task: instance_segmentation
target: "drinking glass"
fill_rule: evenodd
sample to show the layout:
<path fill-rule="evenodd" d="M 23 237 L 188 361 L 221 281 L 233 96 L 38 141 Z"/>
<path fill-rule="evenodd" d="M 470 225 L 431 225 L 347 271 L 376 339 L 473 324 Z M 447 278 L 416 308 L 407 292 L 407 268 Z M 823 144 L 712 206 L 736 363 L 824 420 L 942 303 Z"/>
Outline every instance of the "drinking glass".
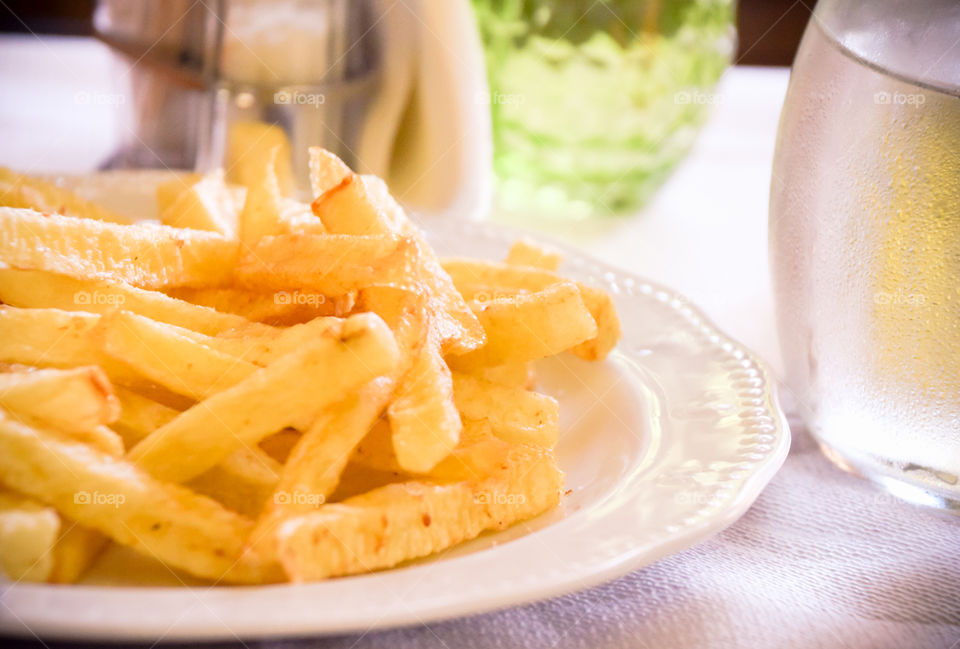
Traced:
<path fill-rule="evenodd" d="M 132 95 L 120 148 L 106 166 L 187 168 L 205 172 L 227 166 L 240 135 L 247 135 L 244 146 L 283 144 L 297 192 L 309 196 L 308 145 L 320 145 L 336 153 L 355 169 L 362 166 L 356 151 L 379 153 L 390 145 L 385 140 L 379 150 L 366 144 L 364 127 L 371 121 L 371 106 L 383 87 L 387 63 L 384 49 L 387 30 L 397 31 L 402 12 L 390 12 L 387 0 L 221 0 L 207 3 L 190 0 L 98 0 L 93 22 L 97 36 L 125 58 Z M 403 61 L 389 61 L 402 67 Z"/>
<path fill-rule="evenodd" d="M 806 424 L 830 459 L 879 483 L 900 497 L 956 511 L 960 508 L 960 48 L 960 5 L 953 0 L 878 0 L 868 3 L 845 0 L 821 0 L 807 29 L 796 58 L 780 126 L 773 172 L 770 208 L 770 244 L 779 332 L 787 369 L 787 384 L 796 396 Z"/>
<path fill-rule="evenodd" d="M 625 212 L 643 204 L 689 148 L 706 113 L 720 98 L 711 90 L 731 58 L 735 42 L 734 0 L 472 0 L 485 48 L 490 89 L 489 96 L 477 99 L 490 105 L 494 132 L 494 158 L 499 206 L 511 212 L 534 210 L 542 214 L 579 217 Z"/>

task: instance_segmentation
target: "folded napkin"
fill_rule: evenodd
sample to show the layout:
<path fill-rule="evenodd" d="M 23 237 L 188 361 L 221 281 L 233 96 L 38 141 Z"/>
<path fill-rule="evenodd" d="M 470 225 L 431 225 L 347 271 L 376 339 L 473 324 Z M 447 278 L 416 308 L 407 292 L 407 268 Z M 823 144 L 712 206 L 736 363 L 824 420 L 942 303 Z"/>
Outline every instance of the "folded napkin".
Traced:
<path fill-rule="evenodd" d="M 489 210 L 492 190 L 492 134 L 483 51 L 468 0 L 377 0 L 379 24 L 383 31 L 385 70 L 361 133 L 356 153 L 362 171 L 384 177 L 395 194 L 418 212 L 470 219 L 484 218 Z"/>

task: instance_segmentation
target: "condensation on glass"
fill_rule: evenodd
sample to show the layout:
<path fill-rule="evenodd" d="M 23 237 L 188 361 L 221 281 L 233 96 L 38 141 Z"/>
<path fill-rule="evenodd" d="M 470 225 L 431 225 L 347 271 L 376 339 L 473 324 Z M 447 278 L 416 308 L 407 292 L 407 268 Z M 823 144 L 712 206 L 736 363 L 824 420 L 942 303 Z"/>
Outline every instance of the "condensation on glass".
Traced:
<path fill-rule="evenodd" d="M 798 51 L 782 116 L 771 185 L 770 242 L 780 336 L 788 372 L 787 383 L 810 430 L 835 463 L 869 477 L 903 498 L 955 510 L 960 502 L 960 45 L 960 5 L 953 0 L 885 0 L 866 3 L 837 0 L 821 0 Z"/>

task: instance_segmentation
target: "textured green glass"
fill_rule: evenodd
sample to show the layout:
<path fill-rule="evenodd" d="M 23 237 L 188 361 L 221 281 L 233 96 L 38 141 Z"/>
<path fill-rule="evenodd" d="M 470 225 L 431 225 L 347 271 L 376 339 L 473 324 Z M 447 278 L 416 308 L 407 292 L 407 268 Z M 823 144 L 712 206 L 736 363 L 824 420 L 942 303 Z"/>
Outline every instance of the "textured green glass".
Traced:
<path fill-rule="evenodd" d="M 490 87 L 489 99 L 493 120 L 498 203 L 509 211 L 531 210 L 570 218 L 624 212 L 642 206 L 692 144 L 698 126 L 717 97 L 709 92 L 730 60 L 734 42 L 734 1 L 728 0 L 472 0 L 485 49 Z"/>

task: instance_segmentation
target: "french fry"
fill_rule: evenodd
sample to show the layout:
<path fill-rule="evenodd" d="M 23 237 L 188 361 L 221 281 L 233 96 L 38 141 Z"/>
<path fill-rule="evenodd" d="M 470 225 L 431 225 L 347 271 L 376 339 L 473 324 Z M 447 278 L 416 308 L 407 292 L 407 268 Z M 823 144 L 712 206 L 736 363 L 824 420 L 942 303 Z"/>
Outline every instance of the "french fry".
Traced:
<path fill-rule="evenodd" d="M 69 520 L 61 520 L 61 533 L 52 550 L 53 558 L 53 568 L 47 580 L 52 583 L 69 584 L 77 582 L 103 551 L 109 543 L 109 539 L 102 533 Z"/>
<path fill-rule="evenodd" d="M 607 293 L 598 289 L 580 287 L 584 303 L 597 323 L 597 335 L 574 347 L 571 351 L 579 357 L 589 361 L 598 361 L 606 358 L 619 341 L 622 334 L 621 326 L 612 297 Z"/>
<path fill-rule="evenodd" d="M 532 389 L 536 382 L 536 373 L 532 362 L 511 362 L 500 365 L 476 368 L 472 374 L 479 378 L 509 387 L 528 389 Z"/>
<path fill-rule="evenodd" d="M 320 219 L 330 232 L 360 236 L 392 234 L 398 236 L 409 235 L 409 230 L 405 224 L 407 219 L 400 206 L 385 199 L 384 195 L 386 191 L 381 181 L 372 176 L 356 175 L 352 173 L 345 174 L 336 184 L 322 190 L 311 205 L 313 211 Z M 340 175 L 336 169 L 331 169 L 334 175 Z"/>
<path fill-rule="evenodd" d="M 520 238 L 512 244 L 505 261 L 508 265 L 534 267 L 550 271 L 556 271 L 562 261 L 562 254 L 555 249 L 543 245 L 526 238 Z"/>
<path fill-rule="evenodd" d="M 82 311 L 103 314 L 121 308 L 152 319 L 210 335 L 248 325 L 248 319 L 229 313 L 221 313 L 213 309 L 170 297 L 160 292 L 140 289 L 121 282 L 91 279 L 79 279 L 42 271 L 9 269 L 0 269 L 0 301 L 8 305 L 26 308 L 54 308 L 69 311 Z"/>
<path fill-rule="evenodd" d="M 283 465 L 287 463 L 288 459 L 293 448 L 302 436 L 302 432 L 289 428 L 278 432 L 263 439 L 259 445 L 263 451 Z"/>
<path fill-rule="evenodd" d="M 240 448 L 218 464 L 187 483 L 192 489 L 215 499 L 234 511 L 253 517 L 258 515 L 266 498 L 274 491 L 281 468 L 280 462 L 256 446 Z M 120 389 L 118 395 L 122 405 L 122 414 L 115 427 L 121 432 L 125 446 L 131 448 L 157 429 L 173 420 L 180 412 L 131 391 Z"/>
<path fill-rule="evenodd" d="M 84 441 L 83 437 L 116 420 L 120 413 L 120 405 L 104 372 L 98 366 L 83 366 L 70 369 L 41 369 L 25 372 L 0 373 L 0 406 L 17 418 L 31 423 L 50 426 Z M 106 441 L 97 446 L 105 452 L 122 455 L 122 442 L 114 432 L 107 430 Z"/>
<path fill-rule="evenodd" d="M 93 202 L 86 200 L 72 192 L 47 181 L 14 172 L 5 168 L 0 168 L 0 207 L 25 208 L 47 213 L 56 213 L 68 216 L 91 219 L 115 223 L 127 223 L 127 219 Z"/>
<path fill-rule="evenodd" d="M 252 246 L 264 236 L 282 234 L 284 230 L 281 214 L 283 207 L 283 195 L 278 180 L 276 169 L 278 147 L 274 147 L 265 155 L 263 172 L 257 182 L 247 181 L 248 192 L 244 206 L 239 216 L 239 238 L 247 247 Z"/>
<path fill-rule="evenodd" d="M 291 198 L 284 197 L 280 203 L 279 217 L 281 234 L 329 234 L 322 221 L 312 212 L 310 205 Z"/>
<path fill-rule="evenodd" d="M 46 431 L 33 428 L 0 416 L 0 482 L 50 505 L 80 524 L 98 530 L 116 541 L 198 577 L 219 581 L 248 583 L 274 581 L 279 577 L 274 568 L 251 552 L 244 552 L 244 543 L 252 528 L 251 521 L 224 508 L 213 500 L 176 485 L 161 482 L 127 463 L 82 444 L 68 441 Z"/>
<path fill-rule="evenodd" d="M 323 408 L 341 400 L 353 390 L 377 376 L 391 372 L 397 363 L 398 353 L 393 336 L 382 320 L 373 315 L 354 316 L 345 326 L 342 340 L 318 339 L 298 352 L 284 357 L 267 367 L 258 370 L 233 387 L 216 394 L 186 411 L 136 445 L 128 456 L 140 466 L 159 478 L 175 481 L 187 480 L 216 465 L 239 448 L 254 446 L 266 436 L 320 412 Z"/>
<path fill-rule="evenodd" d="M 349 461 L 349 466 L 362 466 L 381 473 L 394 475 L 392 482 L 407 479 L 420 479 L 441 482 L 454 482 L 468 480 L 478 480 L 499 470 L 507 463 L 513 445 L 495 436 L 487 419 L 475 420 L 463 418 L 463 428 L 458 445 L 450 454 L 429 471 L 419 476 L 407 473 L 397 463 L 392 444 L 390 427 L 381 423 L 374 426 L 353 452 Z"/>
<path fill-rule="evenodd" d="M 488 419 L 474 420 L 464 418 L 464 430 L 457 448 L 452 453 L 429 472 L 425 477 L 438 482 L 454 482 L 468 480 L 479 480 L 486 476 L 492 475 L 510 463 L 510 454 L 515 445 L 495 435 Z"/>
<path fill-rule="evenodd" d="M 484 343 L 484 332 L 466 303 L 456 290 L 420 231 L 410 221 L 399 204 L 393 199 L 382 180 L 372 176 L 353 175 L 320 196 L 311 206 L 330 232 L 365 236 L 391 234 L 404 237 L 410 242 L 411 250 L 408 263 L 404 270 L 426 289 L 431 297 L 430 309 L 435 315 L 440 341 L 446 353 L 460 354 L 476 349 Z"/>
<path fill-rule="evenodd" d="M 198 182 L 203 178 L 202 174 L 190 172 L 177 173 L 171 180 L 162 182 L 158 184 L 155 191 L 156 199 L 156 213 L 162 215 L 169 207 L 175 203 L 182 193 L 186 191 L 193 185 Z"/>
<path fill-rule="evenodd" d="M 456 446 L 462 426 L 459 414 L 454 404 L 452 379 L 449 369 L 440 354 L 438 345 L 430 335 L 415 355 L 412 365 L 399 384 L 396 397 L 387 410 L 393 434 L 393 445 L 399 464 L 404 470 L 416 473 L 426 472 L 434 466 Z"/>
<path fill-rule="evenodd" d="M 339 296 L 372 284 L 404 281 L 407 257 L 412 243 L 402 238 L 391 235 L 375 235 L 355 236 L 339 234 L 288 234 L 262 237 L 241 255 L 235 273 L 236 280 L 242 287 L 258 291 L 314 291 L 329 296 Z"/>
<path fill-rule="evenodd" d="M 337 337 L 342 333 L 345 320 L 341 318 L 315 318 L 306 323 L 281 328 L 252 323 L 216 336 L 207 336 L 193 331 L 154 321 L 126 311 L 115 311 L 102 317 L 100 324 L 105 351 L 134 368 L 143 368 L 143 373 L 159 384 L 167 386 L 173 391 L 196 397 L 205 396 L 229 387 L 249 375 L 258 366 L 264 366 L 320 337 Z M 176 351 L 181 356 L 160 364 L 166 353 Z"/>
<path fill-rule="evenodd" d="M 103 358 L 96 345 L 92 333 L 100 320 L 100 315 L 82 312 L 75 313 L 54 309 L 24 309 L 5 306 L 0 306 L 0 360 L 9 363 L 20 363 L 27 365 L 56 365 L 98 365 Z"/>
<path fill-rule="evenodd" d="M 336 155 L 321 147 L 309 147 L 308 152 L 311 188 L 315 200 L 322 197 L 328 192 L 340 186 L 349 180 L 354 175 L 351 169 Z"/>
<path fill-rule="evenodd" d="M 0 362 L 46 367 L 68 367 L 98 365 L 105 371 L 114 384 L 137 385 L 142 382 L 142 377 L 127 366 L 115 360 L 103 352 L 99 337 L 96 332 L 101 316 L 91 313 L 62 311 L 57 309 L 28 309 L 0 306 Z"/>
<path fill-rule="evenodd" d="M 66 370 L 40 369 L 30 371 L 0 373 L 0 406 L 12 417 L 18 421 L 55 428 L 71 439 L 84 443 L 115 457 L 123 456 L 123 440 L 117 433 L 106 426 L 119 416 L 120 407 L 106 376 L 98 366 L 91 365 Z"/>
<path fill-rule="evenodd" d="M 555 284 L 571 281 L 549 271 L 528 266 L 518 266 L 500 262 L 461 258 L 443 258 L 441 263 L 455 285 L 468 301 L 475 299 L 477 293 L 500 292 L 489 297 L 508 297 L 520 292 L 536 292 Z"/>
<path fill-rule="evenodd" d="M 532 293 L 517 294 L 510 297 L 477 303 L 477 315 L 486 332 L 487 342 L 485 346 L 466 355 L 447 357 L 452 368 L 467 370 L 477 367 L 499 365 L 509 362 L 527 362 L 556 354 L 597 336 L 597 325 L 584 303 L 580 291 L 574 283 L 561 282 Z"/>
<path fill-rule="evenodd" d="M 16 269 L 49 271 L 79 278 L 113 279 L 144 288 L 159 288 L 171 286 L 206 286 L 222 284 L 228 280 L 238 252 L 236 243 L 217 234 L 150 224 L 123 225 L 81 218 L 42 213 L 26 209 L 0 208 L 0 261 Z"/>
<path fill-rule="evenodd" d="M 234 288 L 211 288 L 209 289 L 174 289 L 170 291 L 170 296 L 198 305 L 202 305 L 226 314 L 235 314 L 251 321 L 277 326 L 286 326 L 306 322 L 317 317 L 344 316 L 351 312 L 355 303 L 356 293 L 352 292 L 336 297 L 330 297 L 318 292 L 299 289 L 270 292 L 259 292 Z"/>
<path fill-rule="evenodd" d="M 127 311 L 116 311 L 103 317 L 98 327 L 103 340 L 103 348 L 107 354 L 133 368 L 141 375 L 175 393 L 198 399 L 206 398 L 236 384 L 250 376 L 256 369 L 255 364 L 208 347 L 202 343 L 202 337 L 187 330 L 154 321 Z"/>
<path fill-rule="evenodd" d="M 518 388 L 511 388 L 465 374 L 454 373 L 453 378 L 455 403 L 462 416 L 471 419 L 487 419 L 494 434 L 508 442 L 536 444 L 548 448 L 555 447 L 559 433 L 559 403 L 552 397 Z"/>
<path fill-rule="evenodd" d="M 115 393 L 121 405 L 119 417 L 112 427 L 122 435 L 125 447 L 129 449 L 138 442 L 158 428 L 166 424 L 178 415 L 179 411 L 164 405 L 129 389 L 117 387 Z"/>
<path fill-rule="evenodd" d="M 359 308 L 379 314 L 394 330 L 402 355 L 401 365 L 396 375 L 397 384 L 394 398 L 387 411 L 400 463 L 407 471 L 424 472 L 439 461 L 456 445 L 461 426 L 459 417 L 452 399 L 453 390 L 449 369 L 439 353 L 439 334 L 433 327 L 433 314 L 428 311 L 431 298 L 426 292 L 391 286 L 376 286 L 360 291 Z"/>
<path fill-rule="evenodd" d="M 294 180 L 291 166 L 292 156 L 291 145 L 283 129 L 278 125 L 253 120 L 232 122 L 228 132 L 225 166 L 227 181 L 248 187 L 261 183 L 267 162 L 271 157 L 275 157 L 275 171 L 281 195 L 290 196 L 294 187 Z"/>
<path fill-rule="evenodd" d="M 345 319 L 330 317 L 313 319 L 308 322 L 280 329 L 274 329 L 265 335 L 227 335 L 202 339 L 203 343 L 213 349 L 264 367 L 285 355 L 294 352 L 316 339 L 326 337 L 338 337 L 342 333 Z"/>
<path fill-rule="evenodd" d="M 400 479 L 417 479 L 441 482 L 452 482 L 480 479 L 495 472 L 508 462 L 509 454 L 514 445 L 494 435 L 488 419 L 473 420 L 464 417 L 461 438 L 456 448 L 438 464 L 427 472 L 418 476 L 404 471 L 398 464 L 393 448 L 390 427 L 381 422 L 374 426 L 358 445 L 350 457 L 349 466 L 362 466 L 372 471 L 396 476 Z"/>
<path fill-rule="evenodd" d="M 445 259 L 443 263 L 444 269 L 449 273 L 458 289 L 468 301 L 480 295 L 486 296 L 486 302 L 507 301 L 518 292 L 535 292 L 568 281 L 553 272 L 528 266 L 524 267 L 494 262 L 459 259 Z M 574 347 L 571 351 L 585 360 L 601 360 L 613 349 L 621 335 L 621 327 L 612 298 L 607 292 L 578 282 L 583 301 L 597 324 L 597 334 Z"/>
<path fill-rule="evenodd" d="M 392 567 L 401 562 L 434 553 L 493 529 L 502 529 L 547 510 L 559 502 L 563 476 L 550 452 L 535 446 L 517 446 L 512 449 L 506 467 L 482 479 L 442 484 L 420 481 L 391 484 L 284 522 L 277 531 L 279 557 L 288 578 L 295 583 Z"/>
<path fill-rule="evenodd" d="M 236 236 L 238 227 L 237 223 L 238 215 L 233 195 L 224 181 L 223 174 L 215 172 L 207 175 L 186 187 L 168 207 L 160 212 L 160 220 L 163 224 L 180 228 L 189 228 L 218 233 L 230 239 Z"/>
<path fill-rule="evenodd" d="M 252 541 L 264 549 L 265 557 L 275 552 L 274 531 L 283 519 L 313 510 L 324 504 L 340 482 L 341 475 L 354 448 L 379 418 L 393 391 L 393 383 L 388 377 L 379 377 L 342 402 L 334 405 L 320 415 L 311 427 L 299 439 L 290 452 L 273 495 L 251 536 Z"/>
<path fill-rule="evenodd" d="M 283 466 L 257 447 L 239 449 L 226 458 L 223 462 L 189 481 L 187 485 L 196 492 L 209 496 L 232 510 L 252 518 L 256 518 L 275 489 Z"/>
<path fill-rule="evenodd" d="M 393 447 L 391 427 L 386 419 L 382 418 L 369 428 L 367 434 L 357 443 L 346 463 L 363 466 L 373 470 L 384 472 L 394 472 L 398 474 L 405 473 L 397 461 Z"/>
<path fill-rule="evenodd" d="M 10 492 L 0 492 L 0 570 L 10 581 L 44 582 L 48 580 L 54 568 L 53 548 L 56 543 L 60 528 L 60 519 L 56 511 L 29 498 Z"/>

